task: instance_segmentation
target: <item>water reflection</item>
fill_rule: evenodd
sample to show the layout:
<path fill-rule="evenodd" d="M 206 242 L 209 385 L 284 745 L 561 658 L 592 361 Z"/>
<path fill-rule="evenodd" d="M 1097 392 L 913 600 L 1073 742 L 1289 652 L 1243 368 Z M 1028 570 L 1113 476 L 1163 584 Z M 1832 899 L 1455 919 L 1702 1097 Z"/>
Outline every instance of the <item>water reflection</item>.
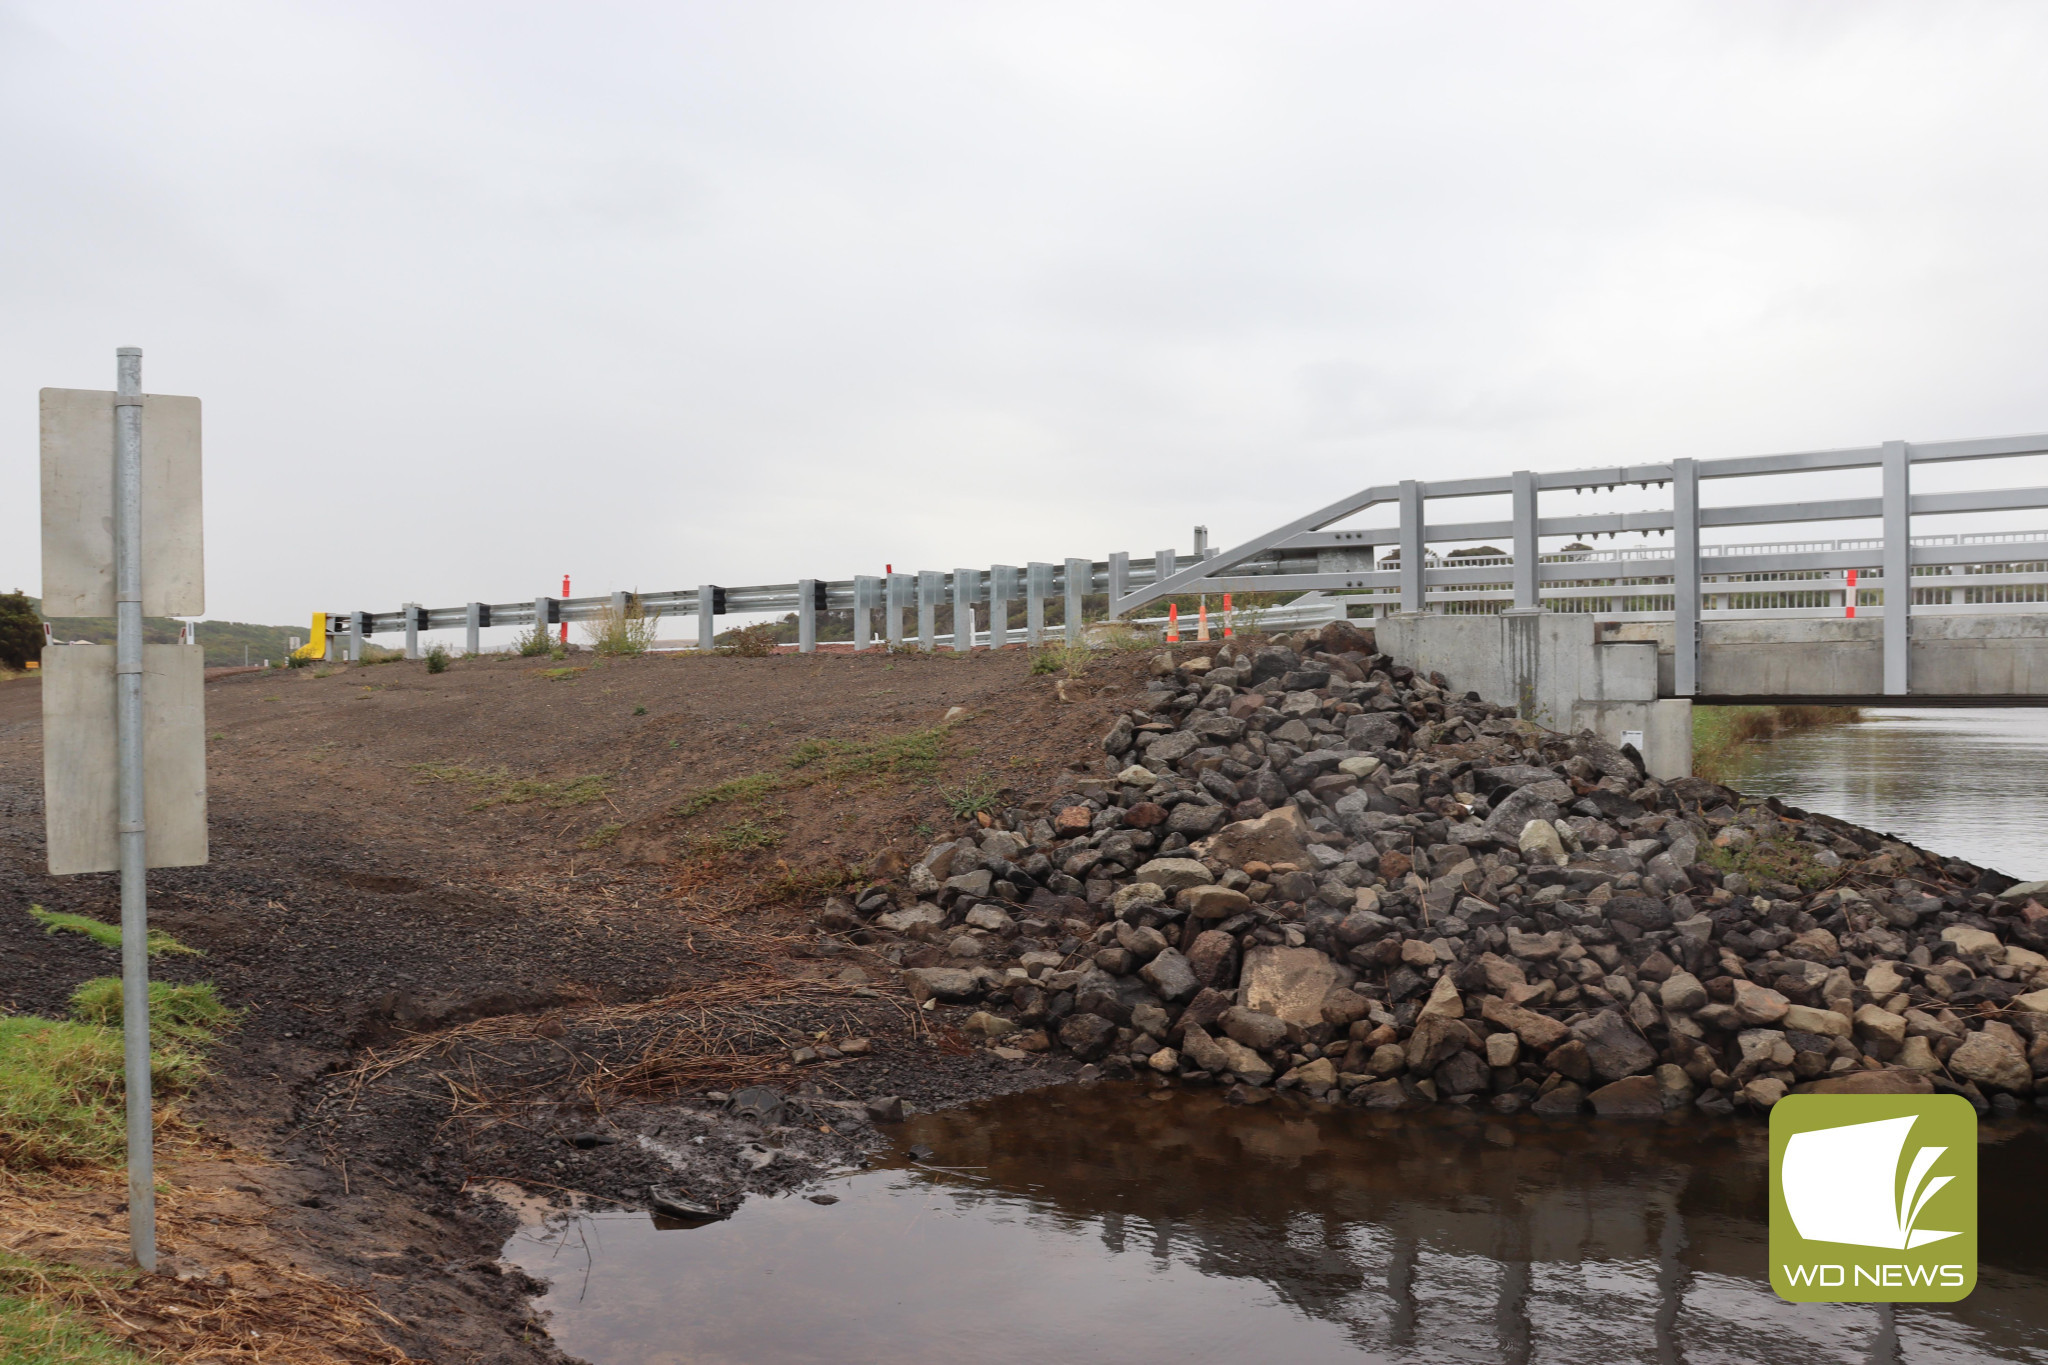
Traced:
<path fill-rule="evenodd" d="M 1755 747 L 1758 754 L 1734 784 L 1754 795 L 1774 795 L 1789 803 L 1897 835 L 1917 845 L 2029 880 L 2048 877 L 2048 841 L 2039 833 L 2048 820 L 2048 709 L 2009 708 L 1980 710 L 1875 710 L 1865 723 L 1794 733 Z"/>
<path fill-rule="evenodd" d="M 894 1164 L 833 1183 L 831 1207 L 794 1197 L 750 1201 L 731 1222 L 662 1233 L 643 1215 L 584 1216 L 520 1235 L 507 1254 L 557 1286 L 546 1301 L 560 1346 L 599 1365 L 652 1362 L 975 1361 L 1323 1361 L 2048 1362 L 2048 1264 L 2037 1237 L 2048 1202 L 2034 1178 L 2048 1145 L 2036 1128 L 1996 1134 L 1981 1156 L 1984 1188 L 2003 1192 L 1983 1210 L 1981 1287 L 1961 1305 L 1902 1307 L 1892 1324 L 1865 1305 L 1785 1305 L 1769 1291 L 1765 1263 L 1764 1131 L 1752 1125 L 1546 1124 L 1539 1120 L 1227 1106 L 1215 1095 L 1103 1087 L 1056 1089 L 911 1121 L 902 1141 L 931 1145 L 943 1170 Z"/>

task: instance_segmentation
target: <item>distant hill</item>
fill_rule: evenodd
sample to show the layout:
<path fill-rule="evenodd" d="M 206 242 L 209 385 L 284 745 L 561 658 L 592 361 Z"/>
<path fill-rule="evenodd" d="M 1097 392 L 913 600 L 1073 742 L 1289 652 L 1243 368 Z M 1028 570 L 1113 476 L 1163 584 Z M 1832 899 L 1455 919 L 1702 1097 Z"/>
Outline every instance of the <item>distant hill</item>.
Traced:
<path fill-rule="evenodd" d="M 308 628 L 305 624 L 290 627 L 207 620 L 197 624 L 197 642 L 204 648 L 207 667 L 239 666 L 246 660 L 257 664 L 266 658 L 281 666 L 289 650 L 289 638 L 295 636 L 304 643 Z M 112 618 L 45 618 L 58 640 L 113 644 L 116 630 Z M 149 643 L 177 643 L 181 623 L 170 618 L 145 617 L 145 641 Z M 40 615 L 41 601 L 32 596 L 29 600 Z"/>

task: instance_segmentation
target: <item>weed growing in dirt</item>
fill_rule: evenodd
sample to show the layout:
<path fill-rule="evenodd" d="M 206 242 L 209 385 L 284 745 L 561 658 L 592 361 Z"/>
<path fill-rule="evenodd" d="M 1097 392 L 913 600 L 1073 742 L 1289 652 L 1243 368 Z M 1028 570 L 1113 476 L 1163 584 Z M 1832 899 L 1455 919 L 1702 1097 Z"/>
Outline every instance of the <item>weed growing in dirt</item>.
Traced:
<path fill-rule="evenodd" d="M 975 775 L 956 788 L 941 788 L 939 794 L 946 808 L 958 819 L 969 819 L 984 813 L 992 815 L 1001 809 L 1001 787 L 985 775 Z"/>
<path fill-rule="evenodd" d="M 784 834 L 770 824 L 748 817 L 731 824 L 703 841 L 713 851 L 724 853 L 740 853 L 772 848 L 780 844 Z"/>
<path fill-rule="evenodd" d="M 612 785 L 612 775 L 602 773 L 555 781 L 534 778 L 514 779 L 503 769 L 476 769 L 454 764 L 423 763 L 410 766 L 426 780 L 457 782 L 475 787 L 485 794 L 482 799 L 469 808 L 474 811 L 499 806 L 535 801 L 552 808 L 563 808 L 587 804 L 606 798 Z"/>
<path fill-rule="evenodd" d="M 121 981 L 117 978 L 98 978 L 80 987 L 73 997 L 73 1020 L 54 1020 L 23 1016 L 0 1017 L 0 1170 L 119 1165 L 125 1150 L 124 1062 L 121 1027 Z M 206 1073 L 196 1050 L 235 1022 L 237 1014 L 220 1003 L 211 986 L 154 983 L 150 995 L 153 1086 L 157 1095 L 168 1099 L 191 1091 Z"/>
<path fill-rule="evenodd" d="M 865 880 L 859 869 L 847 866 L 825 865 L 801 869 L 792 868 L 786 861 L 778 860 L 778 874 L 762 884 L 761 893 L 766 900 L 778 902 L 791 902 L 804 900 L 860 883 Z"/>
<path fill-rule="evenodd" d="M 365 642 L 360 648 L 360 659 L 356 661 L 363 665 L 374 665 L 395 662 L 405 658 L 403 650 L 388 648 Z"/>
<path fill-rule="evenodd" d="M 853 776 L 931 775 L 944 755 L 945 742 L 953 727 L 943 724 L 924 729 L 862 741 L 811 740 L 800 743 L 785 762 L 793 770 L 811 769 L 812 781 L 833 780 Z"/>
<path fill-rule="evenodd" d="M 1788 884 L 1806 892 L 1816 891 L 1834 881 L 1838 873 L 1815 860 L 1816 846 L 1802 842 L 1786 840 L 1761 840 L 1743 847 L 1725 848 L 1710 845 L 1700 851 L 1700 861 L 1721 874 L 1740 873 L 1754 885 L 1767 882 Z"/>
<path fill-rule="evenodd" d="M 647 708 L 643 705 L 636 705 L 631 713 L 635 716 L 642 716 L 647 714 Z"/>
<path fill-rule="evenodd" d="M 528 631 L 514 638 L 514 647 L 518 655 L 523 657 L 560 656 L 559 643 L 549 631 L 545 621 L 535 623 Z"/>
<path fill-rule="evenodd" d="M 883 779 L 932 775 L 943 756 L 951 725 L 943 724 L 926 729 L 858 741 L 808 740 L 798 744 L 785 761 L 787 771 L 754 773 L 727 780 L 690 796 L 670 812 L 674 818 L 688 818 L 720 804 L 759 806 L 775 793 L 848 778 Z"/>
<path fill-rule="evenodd" d="M 63 931 L 80 933 L 99 945 L 119 949 L 123 933 L 119 925 L 106 923 L 82 915 L 49 911 L 38 905 L 30 905 L 28 913 L 51 933 Z M 148 954 L 153 957 L 164 954 L 204 956 L 202 952 L 179 942 L 165 931 L 152 929 L 147 936 Z"/>
<path fill-rule="evenodd" d="M 566 667 L 539 670 L 540 677 L 553 681 L 573 680 L 583 669 L 579 667 L 570 666 Z"/>
<path fill-rule="evenodd" d="M 620 824 L 612 823 L 601 826 L 581 841 L 579 846 L 587 851 L 603 848 L 615 842 L 622 829 Z"/>
<path fill-rule="evenodd" d="M 699 813 L 715 805 L 731 803 L 756 805 L 784 786 L 782 780 L 774 774 L 757 773 L 725 781 L 692 796 L 675 808 L 673 814 L 685 818 Z"/>
<path fill-rule="evenodd" d="M 777 653 L 777 639 L 774 626 L 770 624 L 758 624 L 726 632 L 715 649 L 717 654 L 740 657 L 766 657 Z"/>
<path fill-rule="evenodd" d="M 1044 646 L 1033 654 L 1030 671 L 1034 675 L 1058 674 L 1076 680 L 1084 674 L 1090 661 L 1090 650 L 1084 647 L 1069 647 L 1062 645 Z"/>
<path fill-rule="evenodd" d="M 450 662 L 450 654 L 443 645 L 436 643 L 424 655 L 428 674 L 438 674 L 446 671 Z"/>
<path fill-rule="evenodd" d="M 595 616 L 586 620 L 583 628 L 594 652 L 600 656 L 626 656 L 644 654 L 655 640 L 658 618 L 646 615 L 637 599 L 630 598 L 623 612 L 608 601 Z"/>

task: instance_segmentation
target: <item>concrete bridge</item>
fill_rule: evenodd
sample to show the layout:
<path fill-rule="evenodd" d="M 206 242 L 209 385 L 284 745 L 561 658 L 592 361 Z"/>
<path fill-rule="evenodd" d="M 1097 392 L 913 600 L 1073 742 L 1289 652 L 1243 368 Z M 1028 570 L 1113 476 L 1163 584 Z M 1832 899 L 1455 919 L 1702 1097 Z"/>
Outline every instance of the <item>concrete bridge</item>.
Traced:
<path fill-rule="evenodd" d="M 1915 519 L 2048 509 L 2048 487 L 1913 493 L 1913 471 L 1961 461 L 2010 461 L 2048 454 L 2048 435 L 1746 457 L 1375 486 L 1129 592 L 1112 591 L 1111 613 L 1121 615 L 1165 596 L 1204 592 L 1315 591 L 1375 620 L 1384 650 L 1556 729 L 1592 728 L 1615 742 L 1635 742 L 1653 773 L 1672 777 L 1690 770 L 1691 704 L 1749 702 L 1983 706 L 2048 704 L 2048 530 L 1914 535 Z M 1702 506 L 1702 486 L 1720 480 L 1860 470 L 1879 474 L 1880 496 Z M 1543 492 L 1609 490 L 1628 485 L 1670 490 L 1668 509 L 1548 517 L 1539 505 Z M 1882 534 L 1871 538 L 1707 545 L 1712 530 L 1875 520 Z M 1463 499 L 1506 499 L 1510 516 L 1496 519 L 1432 519 L 1431 507 Z M 1351 527 L 1348 519 L 1384 503 L 1398 509 L 1393 525 Z M 1645 540 L 1602 552 L 1584 542 L 1601 535 Z M 1510 551 L 1473 542 L 1508 540 Z"/>

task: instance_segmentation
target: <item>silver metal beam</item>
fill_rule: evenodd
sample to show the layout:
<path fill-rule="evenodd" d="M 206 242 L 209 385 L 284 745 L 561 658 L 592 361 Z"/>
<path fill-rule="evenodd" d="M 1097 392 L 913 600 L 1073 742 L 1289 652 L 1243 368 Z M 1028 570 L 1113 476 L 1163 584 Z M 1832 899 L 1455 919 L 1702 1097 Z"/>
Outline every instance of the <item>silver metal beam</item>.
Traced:
<path fill-rule="evenodd" d="M 1912 594 L 1910 527 L 1910 454 L 1906 442 L 1894 441 L 1883 445 L 1882 482 L 1884 545 L 1882 555 L 1884 587 L 1883 642 L 1883 683 L 1886 694 L 1902 696 L 1908 692 L 1910 663 L 1909 628 Z"/>
<path fill-rule="evenodd" d="M 1064 636 L 1067 647 L 1078 647 L 1083 644 L 1084 610 L 1084 595 L 1092 585 L 1093 571 L 1092 561 L 1071 558 L 1065 561 L 1064 586 L 1065 591 L 1064 614 Z"/>
<path fill-rule="evenodd" d="M 1519 470 L 1511 476 L 1513 487 L 1513 537 L 1512 550 L 1514 558 L 1514 606 L 1518 609 L 1536 609 L 1539 605 L 1535 570 L 1538 552 L 1538 493 L 1535 474 Z"/>
<path fill-rule="evenodd" d="M 1405 613 L 1421 612 L 1426 609 L 1424 595 L 1425 493 L 1423 484 L 1415 480 L 1403 480 L 1399 486 L 1400 538 L 1401 611 Z"/>
<path fill-rule="evenodd" d="M 1673 460 L 1674 540 L 1673 574 L 1674 624 L 1674 694 L 1679 697 L 1690 697 L 1697 692 L 1701 604 L 1700 569 L 1700 517 L 1697 464 L 1689 458 Z"/>

